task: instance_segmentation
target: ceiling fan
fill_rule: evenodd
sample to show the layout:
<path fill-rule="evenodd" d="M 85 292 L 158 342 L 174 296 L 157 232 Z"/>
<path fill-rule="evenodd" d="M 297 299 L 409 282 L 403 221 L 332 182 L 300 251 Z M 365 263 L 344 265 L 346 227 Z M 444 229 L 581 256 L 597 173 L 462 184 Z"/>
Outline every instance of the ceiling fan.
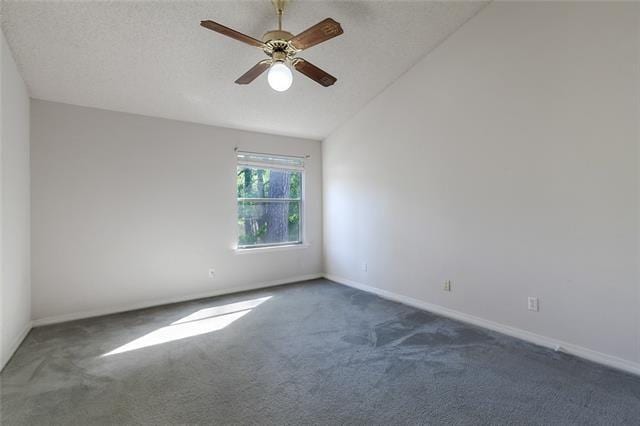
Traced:
<path fill-rule="evenodd" d="M 291 86 L 293 78 L 290 66 L 325 87 L 333 85 L 337 79 L 304 59 L 297 57 L 299 52 L 335 37 L 343 33 L 341 25 L 329 17 L 295 36 L 290 32 L 282 30 L 282 17 L 287 0 L 271 0 L 276 9 L 278 21 L 278 29 L 266 32 L 261 41 L 210 20 L 201 20 L 201 26 L 250 45 L 262 49 L 269 58 L 259 62 L 234 82 L 238 84 L 245 85 L 250 83 L 268 69 L 268 84 L 276 91 L 285 91 Z"/>

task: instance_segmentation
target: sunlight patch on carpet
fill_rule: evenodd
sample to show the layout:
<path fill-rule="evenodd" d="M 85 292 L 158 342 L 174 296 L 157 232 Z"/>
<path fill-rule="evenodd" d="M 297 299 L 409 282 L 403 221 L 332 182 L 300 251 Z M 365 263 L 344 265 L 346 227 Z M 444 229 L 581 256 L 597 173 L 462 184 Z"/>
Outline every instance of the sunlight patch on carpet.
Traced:
<path fill-rule="evenodd" d="M 144 348 L 187 338 L 209 333 L 223 329 L 248 313 L 254 308 L 271 298 L 271 296 L 261 298 L 208 308 L 201 309 L 164 327 L 160 328 L 102 355 L 103 356 L 109 356 Z"/>

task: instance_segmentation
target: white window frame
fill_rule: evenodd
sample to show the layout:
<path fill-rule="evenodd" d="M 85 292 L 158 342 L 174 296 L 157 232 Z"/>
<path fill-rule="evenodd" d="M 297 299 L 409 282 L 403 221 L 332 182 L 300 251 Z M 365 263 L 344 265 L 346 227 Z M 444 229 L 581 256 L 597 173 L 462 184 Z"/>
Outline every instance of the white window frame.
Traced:
<path fill-rule="evenodd" d="M 234 227 L 235 231 L 235 249 L 236 253 L 256 253 L 268 251 L 277 251 L 298 248 L 305 248 L 309 246 L 306 236 L 306 210 L 305 206 L 306 190 L 306 172 L 303 160 L 308 157 L 276 154 L 260 153 L 241 151 L 236 150 L 236 180 L 233 187 L 236 188 L 237 182 L 237 169 L 243 166 L 255 168 L 277 170 L 298 171 L 301 175 L 300 199 L 288 198 L 275 199 L 271 198 L 238 198 L 237 188 L 235 192 L 236 206 L 234 223 L 237 223 L 239 216 L 239 202 L 244 201 L 273 202 L 290 202 L 295 201 L 300 203 L 300 215 L 299 240 L 279 243 L 244 245 L 239 245 L 239 234 L 237 226 Z M 261 162 L 245 161 L 238 160 L 238 155 L 245 155 L 270 157 L 288 159 L 302 160 L 302 167 L 279 167 L 275 165 Z"/>

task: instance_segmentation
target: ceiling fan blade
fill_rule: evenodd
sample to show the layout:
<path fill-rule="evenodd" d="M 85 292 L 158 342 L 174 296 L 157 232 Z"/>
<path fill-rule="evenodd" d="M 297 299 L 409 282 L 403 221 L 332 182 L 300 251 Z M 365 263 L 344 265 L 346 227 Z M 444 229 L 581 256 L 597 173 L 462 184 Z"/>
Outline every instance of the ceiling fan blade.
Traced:
<path fill-rule="evenodd" d="M 263 60 L 255 65 L 244 74 L 235 81 L 236 85 L 237 84 L 245 85 L 250 83 L 270 67 L 272 61 L 268 60 Z"/>
<path fill-rule="evenodd" d="M 205 20 L 201 22 L 201 26 L 224 35 L 245 43 L 257 47 L 262 48 L 265 46 L 263 42 L 254 38 L 244 34 L 222 25 L 213 21 Z"/>
<path fill-rule="evenodd" d="M 344 33 L 340 24 L 331 18 L 328 18 L 311 27 L 289 40 L 292 45 L 297 49 L 304 50 Z"/>
<path fill-rule="evenodd" d="M 295 69 L 323 86 L 326 87 L 333 85 L 337 80 L 337 79 L 309 62 L 300 58 L 295 61 L 294 66 Z"/>

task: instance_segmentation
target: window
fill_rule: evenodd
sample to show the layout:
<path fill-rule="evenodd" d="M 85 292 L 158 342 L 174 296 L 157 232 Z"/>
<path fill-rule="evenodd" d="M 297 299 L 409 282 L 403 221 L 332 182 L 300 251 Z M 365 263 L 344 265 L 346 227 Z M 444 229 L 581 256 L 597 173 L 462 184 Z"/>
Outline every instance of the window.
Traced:
<path fill-rule="evenodd" d="M 236 155 L 238 159 L 237 174 L 238 237 L 238 249 L 297 244 L 302 243 L 302 238 L 304 158 L 277 156 L 240 152 Z"/>

